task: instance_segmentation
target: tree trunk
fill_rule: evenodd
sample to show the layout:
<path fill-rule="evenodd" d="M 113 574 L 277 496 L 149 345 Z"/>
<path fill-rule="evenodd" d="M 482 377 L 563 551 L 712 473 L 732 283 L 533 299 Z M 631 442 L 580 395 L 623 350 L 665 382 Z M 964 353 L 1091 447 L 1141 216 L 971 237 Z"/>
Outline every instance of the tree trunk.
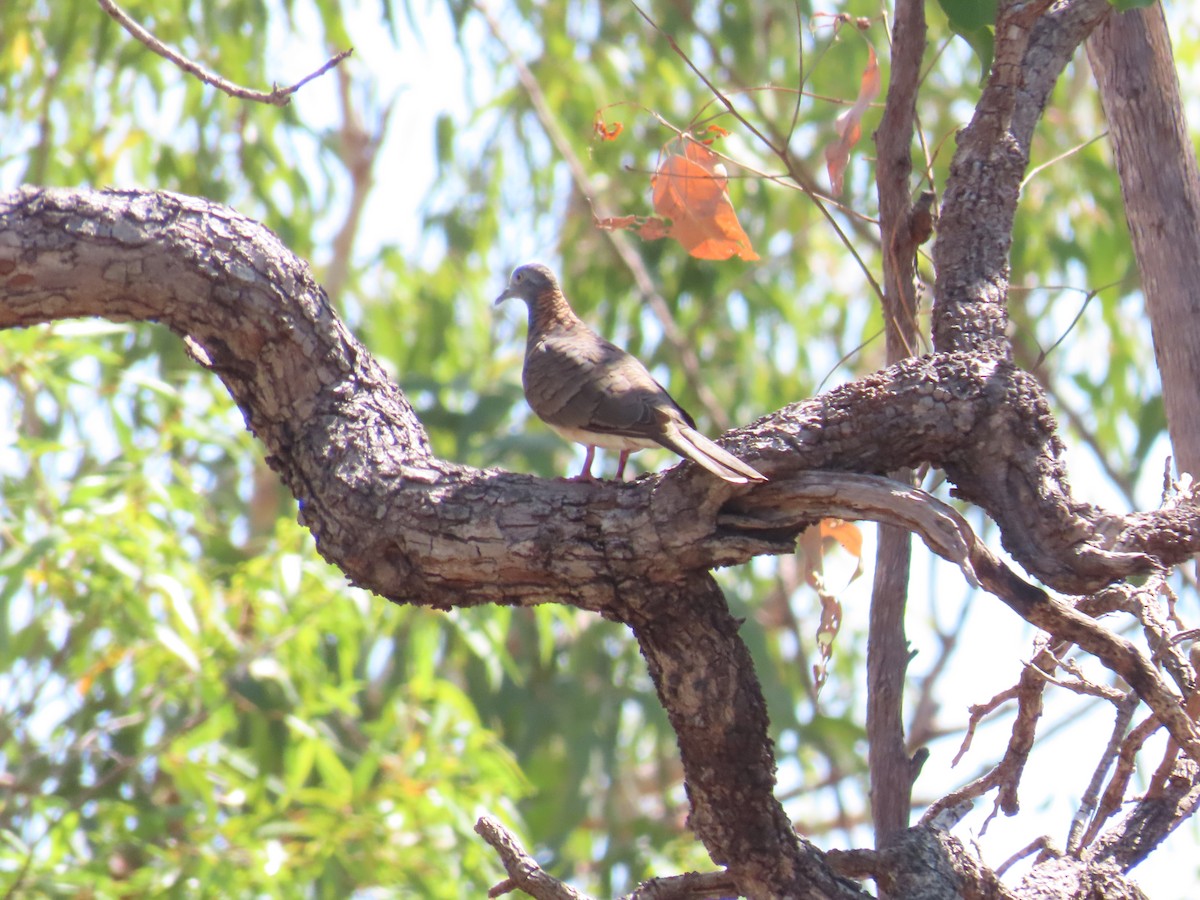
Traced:
<path fill-rule="evenodd" d="M 1109 16 L 1093 33 L 1085 46 L 1099 85 L 1125 205 L 1125 210 L 1151 325 L 1168 426 L 1178 471 L 1200 476 L 1200 327 L 1200 173 L 1187 129 L 1169 37 L 1161 4 Z"/>

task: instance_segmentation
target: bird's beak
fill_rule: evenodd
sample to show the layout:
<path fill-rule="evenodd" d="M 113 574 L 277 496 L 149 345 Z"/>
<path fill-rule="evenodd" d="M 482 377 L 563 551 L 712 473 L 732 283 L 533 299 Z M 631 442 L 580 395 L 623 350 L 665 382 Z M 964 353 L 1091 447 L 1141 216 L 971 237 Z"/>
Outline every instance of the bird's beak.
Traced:
<path fill-rule="evenodd" d="M 510 287 L 506 287 L 504 291 L 493 301 L 493 306 L 497 306 L 506 300 L 514 296 Z"/>

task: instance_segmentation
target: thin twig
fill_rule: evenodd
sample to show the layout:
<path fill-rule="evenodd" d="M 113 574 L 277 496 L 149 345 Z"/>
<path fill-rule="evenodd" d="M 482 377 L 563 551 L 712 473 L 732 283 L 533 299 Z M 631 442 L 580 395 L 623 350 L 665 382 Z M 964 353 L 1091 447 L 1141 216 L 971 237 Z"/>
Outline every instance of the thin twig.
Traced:
<path fill-rule="evenodd" d="M 1067 841 L 1067 852 L 1077 857 L 1082 850 L 1082 837 L 1086 826 L 1098 807 L 1099 799 L 1105 776 L 1116 758 L 1140 700 L 1134 692 L 1130 691 L 1122 701 L 1116 704 L 1117 714 L 1109 740 L 1097 763 L 1090 781 L 1082 796 L 1078 809 L 1073 818 Z"/>
<path fill-rule="evenodd" d="M 1079 847 L 1085 847 L 1091 844 L 1099 834 L 1104 823 L 1120 809 L 1133 774 L 1136 769 L 1136 756 L 1148 738 L 1161 727 L 1159 717 L 1150 715 L 1125 735 L 1117 756 L 1117 765 L 1099 802 L 1088 827 L 1078 841 Z"/>
<path fill-rule="evenodd" d="M 1054 848 L 1049 837 L 1044 835 L 1035 839 L 1023 848 L 1019 850 L 994 869 L 997 876 L 1003 876 L 1008 869 L 1023 859 L 1034 854 L 1050 853 L 1055 856 L 1061 856 L 1061 853 Z"/>
<path fill-rule="evenodd" d="M 1031 168 L 1020 184 L 1021 191 L 1027 184 L 1042 171 L 1060 161 L 1064 160 L 1085 149 L 1092 144 L 1107 137 L 1109 133 L 1107 128 L 1094 137 L 1071 148 L 1043 163 Z"/>
<path fill-rule="evenodd" d="M 802 22 L 803 12 L 800 0 L 794 0 L 794 11 L 796 19 L 797 59 L 797 70 L 798 84 L 802 87 L 805 81 L 803 35 L 803 27 Z M 788 133 L 783 145 L 786 147 L 794 134 L 799 120 L 803 97 L 803 90 L 798 90 Z"/>
<path fill-rule="evenodd" d="M 979 539 L 965 519 L 955 509 L 922 491 L 875 476 L 820 472 L 773 480 L 756 491 L 758 506 L 752 514 L 728 512 L 719 519 L 749 529 L 810 522 L 813 516 L 833 516 L 849 520 L 869 519 L 903 526 L 919 534 L 934 553 L 958 565 L 971 583 L 983 586 L 1025 620 L 1050 634 L 1056 642 L 1072 642 L 1095 657 L 1134 688 L 1192 760 L 1200 764 L 1200 731 L 1155 668 L 1154 663 L 1135 646 L 1078 609 L 1021 578 Z"/>
<path fill-rule="evenodd" d="M 1035 659 L 1025 664 L 1037 676 L 1049 683 L 1080 695 L 1096 697 L 1117 704 L 1125 700 L 1126 694 L 1118 689 L 1088 681 L 1078 677 L 1074 680 L 1067 680 L 1059 678 L 1042 668 Z M 1067 668 L 1065 662 L 1062 667 Z"/>
<path fill-rule="evenodd" d="M 111 0 L 96 0 L 103 10 L 131 35 L 155 53 L 202 81 L 233 97 L 278 106 L 288 105 L 292 95 L 308 82 L 322 75 L 352 54 L 353 48 L 341 51 L 316 70 L 291 86 L 285 87 L 274 86 L 271 91 L 260 91 L 240 86 L 213 73 L 164 44 L 134 20 Z"/>
<path fill-rule="evenodd" d="M 476 821 L 475 830 L 485 841 L 497 851 L 509 877 L 489 890 L 488 897 L 494 898 L 518 888 L 538 900 L 589 900 L 586 896 L 546 873 L 522 847 L 515 836 L 496 820 L 485 816 Z"/>
<path fill-rule="evenodd" d="M 665 40 L 675 54 L 681 58 L 688 67 L 739 122 L 765 146 L 778 156 L 781 151 L 756 126 L 745 118 L 734 106 L 732 102 L 685 53 L 672 35 L 667 32 L 635 2 L 631 4 L 641 17 Z"/>

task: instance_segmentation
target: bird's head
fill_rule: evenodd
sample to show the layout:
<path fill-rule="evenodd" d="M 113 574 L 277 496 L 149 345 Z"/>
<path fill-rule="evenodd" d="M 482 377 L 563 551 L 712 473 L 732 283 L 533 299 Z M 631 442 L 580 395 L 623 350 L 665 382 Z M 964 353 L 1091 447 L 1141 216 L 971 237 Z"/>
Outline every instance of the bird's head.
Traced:
<path fill-rule="evenodd" d="M 504 291 L 495 299 L 494 306 L 510 298 L 520 298 L 532 307 L 538 297 L 547 291 L 558 291 L 558 286 L 555 276 L 547 266 L 541 264 L 533 263 L 520 266 L 514 270 Z"/>

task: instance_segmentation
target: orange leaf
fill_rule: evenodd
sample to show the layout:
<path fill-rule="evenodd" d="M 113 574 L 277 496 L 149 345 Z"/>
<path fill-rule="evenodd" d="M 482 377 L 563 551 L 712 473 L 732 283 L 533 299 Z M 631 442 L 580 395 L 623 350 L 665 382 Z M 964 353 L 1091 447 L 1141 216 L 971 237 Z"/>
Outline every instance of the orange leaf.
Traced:
<path fill-rule="evenodd" d="M 856 525 L 840 519 L 829 518 L 821 520 L 819 524 L 821 538 L 832 538 L 848 553 L 861 561 L 863 538 L 861 531 Z"/>
<path fill-rule="evenodd" d="M 607 141 L 613 141 L 619 136 L 623 129 L 623 124 L 620 122 L 615 122 L 611 125 L 607 124 L 603 117 L 602 111 L 597 111 L 594 120 L 593 127 L 595 135 L 602 140 Z"/>
<path fill-rule="evenodd" d="M 654 209 L 657 214 L 671 220 L 669 235 L 678 240 L 694 258 L 724 260 L 736 255 L 743 260 L 759 260 L 739 222 L 726 190 L 727 180 L 715 154 L 699 143 L 689 141 L 685 144 L 684 155 L 671 155 L 664 160 L 652 180 Z"/>
<path fill-rule="evenodd" d="M 657 217 L 648 217 L 641 225 L 638 233 L 645 240 L 656 240 L 665 238 L 670 235 L 670 222 L 665 219 Z"/>
<path fill-rule="evenodd" d="M 710 149 L 706 142 L 684 141 L 684 156 L 688 159 L 702 167 L 707 174 L 711 176 L 715 175 L 720 182 L 720 186 L 723 190 L 727 184 L 724 167 L 719 161 L 718 155 Z"/>
<path fill-rule="evenodd" d="M 836 196 L 842 193 L 844 175 L 852 149 L 861 137 L 861 124 L 863 116 L 873 100 L 878 96 L 881 84 L 881 77 L 875 52 L 868 43 L 869 59 L 861 79 L 859 93 L 852 107 L 840 115 L 834 124 L 839 139 L 826 148 L 825 154 L 832 192 Z"/>

